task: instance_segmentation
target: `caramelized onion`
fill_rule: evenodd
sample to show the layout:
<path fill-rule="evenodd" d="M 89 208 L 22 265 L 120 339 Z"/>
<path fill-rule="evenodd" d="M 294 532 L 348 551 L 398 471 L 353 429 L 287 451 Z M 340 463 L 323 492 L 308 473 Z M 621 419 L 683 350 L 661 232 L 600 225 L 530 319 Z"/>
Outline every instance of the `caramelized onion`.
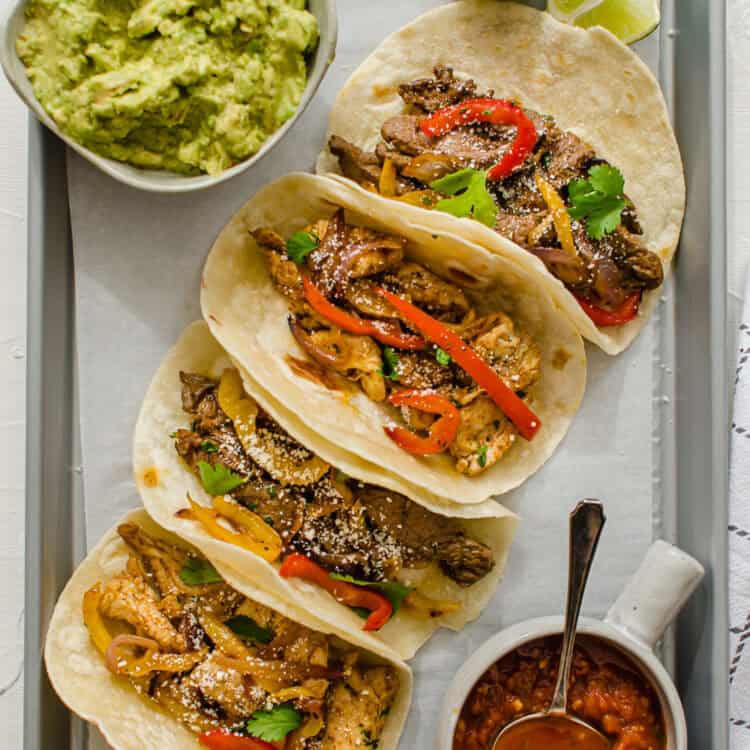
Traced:
<path fill-rule="evenodd" d="M 282 689 L 299 684 L 309 679 L 334 679 L 341 676 L 341 672 L 318 666 L 299 662 L 274 660 L 270 661 L 260 659 L 255 657 L 240 658 L 234 658 L 219 654 L 214 654 L 214 660 L 220 665 L 252 677 L 255 682 L 269 692 L 275 693 Z"/>
<path fill-rule="evenodd" d="M 313 342 L 311 335 L 293 318 L 289 318 L 289 327 L 297 343 L 316 361 L 337 370 L 345 370 L 348 358 L 346 353 L 335 354 L 331 353 L 328 349 Z"/>
<path fill-rule="evenodd" d="M 133 660 L 130 656 L 124 657 L 120 654 L 120 650 L 125 647 L 139 648 L 143 649 L 147 652 L 153 652 L 158 651 L 159 645 L 155 640 L 148 638 L 132 634 L 121 634 L 112 639 L 107 649 L 105 656 L 106 667 L 115 674 L 119 674 L 123 672 L 120 662 L 124 660 L 127 664 Z"/>
<path fill-rule="evenodd" d="M 578 256 L 574 256 L 559 248 L 540 247 L 538 246 L 528 248 L 530 252 L 540 259 L 561 282 L 568 284 L 580 284 L 586 281 L 586 275 L 585 262 Z"/>
<path fill-rule="evenodd" d="M 446 175 L 456 171 L 456 162 L 454 158 L 447 154 L 432 152 L 426 152 L 414 157 L 405 168 L 401 172 L 403 176 L 418 180 L 423 183 L 428 184 Z"/>

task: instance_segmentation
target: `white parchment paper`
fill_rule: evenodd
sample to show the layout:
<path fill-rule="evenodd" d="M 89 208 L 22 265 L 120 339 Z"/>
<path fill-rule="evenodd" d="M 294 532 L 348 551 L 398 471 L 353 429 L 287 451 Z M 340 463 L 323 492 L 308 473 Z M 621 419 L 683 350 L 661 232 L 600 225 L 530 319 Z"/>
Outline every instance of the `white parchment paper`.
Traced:
<path fill-rule="evenodd" d="M 160 361 L 186 324 L 199 317 L 199 279 L 203 260 L 216 234 L 234 213 L 259 187 L 291 170 L 311 169 L 323 142 L 329 107 L 348 76 L 385 35 L 439 3 L 434 0 L 339 0 L 340 31 L 337 58 L 313 103 L 278 147 L 248 173 L 214 189 L 182 196 L 160 196 L 126 188 L 71 153 L 67 159 L 76 271 L 77 329 L 87 541 L 92 546 L 113 523 L 139 502 L 131 474 L 131 438 L 141 399 Z M 589 347 L 589 383 L 583 405 L 562 447 L 544 469 L 519 489 L 502 500 L 524 518 L 502 584 L 484 615 L 461 633 L 439 632 L 412 662 L 416 678 L 414 705 L 400 748 L 430 748 L 446 684 L 470 653 L 496 630 L 529 617 L 562 612 L 567 566 L 567 521 L 569 509 L 582 497 L 599 497 L 606 503 L 607 522 L 584 604 L 584 614 L 602 616 L 639 563 L 653 537 L 661 533 L 658 488 L 660 457 L 658 440 L 652 438 L 659 416 L 663 378 L 671 377 L 659 363 L 659 312 L 630 350 L 614 360 Z M 656 39 L 642 47 L 648 60 L 655 64 Z"/>

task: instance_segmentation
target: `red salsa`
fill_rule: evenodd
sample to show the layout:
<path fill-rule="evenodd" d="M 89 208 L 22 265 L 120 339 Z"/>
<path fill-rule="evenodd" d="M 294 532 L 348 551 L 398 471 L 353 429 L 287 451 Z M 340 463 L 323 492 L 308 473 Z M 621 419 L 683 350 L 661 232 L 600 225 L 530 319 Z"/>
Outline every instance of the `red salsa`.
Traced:
<path fill-rule="evenodd" d="M 612 750 L 664 750 L 666 745 L 664 726 L 658 699 L 648 681 L 634 663 L 617 650 L 598 639 L 579 637 L 576 646 L 568 693 L 568 711 L 589 723 L 612 740 Z M 454 736 L 453 750 L 490 750 L 493 740 L 504 726 L 520 716 L 545 710 L 551 701 L 557 674 L 560 650 L 560 637 L 549 637 L 524 644 L 492 665 L 481 677 L 470 693 L 461 711 Z"/>

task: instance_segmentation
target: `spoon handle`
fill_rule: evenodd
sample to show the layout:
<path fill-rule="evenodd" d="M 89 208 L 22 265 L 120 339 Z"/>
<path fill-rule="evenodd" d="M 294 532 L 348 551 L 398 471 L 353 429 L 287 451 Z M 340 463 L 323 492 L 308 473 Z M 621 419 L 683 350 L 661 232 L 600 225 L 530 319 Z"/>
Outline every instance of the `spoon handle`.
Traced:
<path fill-rule="evenodd" d="M 574 649 L 577 625 L 586 584 L 601 532 L 606 521 L 601 502 L 597 500 L 587 499 L 579 502 L 570 515 L 569 566 L 565 621 L 557 681 L 549 712 L 565 712 L 567 703 L 567 690 Z"/>

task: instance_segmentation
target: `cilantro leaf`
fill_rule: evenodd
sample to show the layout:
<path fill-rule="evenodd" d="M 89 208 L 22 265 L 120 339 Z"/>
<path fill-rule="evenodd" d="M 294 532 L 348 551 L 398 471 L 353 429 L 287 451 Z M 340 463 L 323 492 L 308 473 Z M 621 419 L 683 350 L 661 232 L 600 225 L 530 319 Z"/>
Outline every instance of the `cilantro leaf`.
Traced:
<path fill-rule="evenodd" d="M 185 562 L 182 568 L 179 572 L 180 579 L 187 585 L 199 585 L 215 583 L 221 583 L 223 579 L 210 562 L 203 558 L 193 557 L 191 556 L 186 558 Z"/>
<path fill-rule="evenodd" d="M 201 450 L 207 453 L 214 453 L 218 451 L 218 445 L 213 442 L 209 440 L 204 440 L 201 444 Z"/>
<path fill-rule="evenodd" d="M 291 235 L 286 244 L 286 249 L 288 257 L 297 264 L 301 264 L 305 262 L 307 255 L 318 247 L 319 239 L 313 232 L 299 231 Z"/>
<path fill-rule="evenodd" d="M 273 707 L 270 711 L 257 711 L 252 714 L 246 725 L 247 732 L 252 736 L 268 742 L 275 742 L 283 740 L 288 734 L 298 728 L 302 721 L 302 714 L 289 704 L 282 704 Z"/>
<path fill-rule="evenodd" d="M 494 227 L 497 217 L 497 206 L 493 198 L 486 188 L 487 172 L 470 168 L 466 168 L 434 181 L 429 186 L 438 192 L 454 196 L 440 201 L 435 205 L 436 209 L 458 217 L 471 217 L 490 227 Z"/>
<path fill-rule="evenodd" d="M 383 351 L 382 360 L 382 375 L 394 381 L 398 381 L 399 377 L 397 369 L 399 361 L 399 356 L 395 349 L 389 346 L 385 346 Z"/>
<path fill-rule="evenodd" d="M 488 447 L 486 444 L 482 444 L 477 451 L 478 459 L 478 463 L 481 468 L 485 468 L 487 461 L 487 457 Z"/>
<path fill-rule="evenodd" d="M 245 640 L 253 641 L 264 644 L 268 644 L 274 637 L 273 631 L 262 627 L 253 619 L 244 615 L 238 615 L 229 619 L 225 623 L 236 635 Z"/>
<path fill-rule="evenodd" d="M 624 196 L 624 179 L 621 172 L 616 168 L 606 164 L 599 164 L 589 170 L 588 179 L 573 180 L 568 187 L 568 194 L 570 205 L 568 211 L 571 217 L 578 220 L 586 219 L 586 228 L 588 236 L 594 239 L 599 239 L 615 230 L 620 223 L 622 211 L 626 206 L 626 200 Z"/>
<path fill-rule="evenodd" d="M 335 573 L 329 573 L 330 578 L 377 591 L 388 599 L 392 606 L 393 610 L 392 616 L 397 613 L 407 596 L 415 590 L 414 587 L 408 587 L 396 581 L 391 581 L 373 582 L 356 579 L 352 576 Z M 364 609 L 364 617 L 369 616 L 370 612 Z"/>
<path fill-rule="evenodd" d="M 435 355 L 437 362 L 443 366 L 447 366 L 451 363 L 452 359 L 450 355 L 440 347 L 437 347 Z"/>
<path fill-rule="evenodd" d="M 607 164 L 599 164 L 589 168 L 589 181 L 593 188 L 607 195 L 622 195 L 624 192 L 624 178 L 620 170 Z"/>
<path fill-rule="evenodd" d="M 200 478 L 204 488 L 210 495 L 215 496 L 223 495 L 230 492 L 247 481 L 245 477 L 235 473 L 222 464 L 212 465 L 204 461 L 199 461 L 198 466 Z"/>

